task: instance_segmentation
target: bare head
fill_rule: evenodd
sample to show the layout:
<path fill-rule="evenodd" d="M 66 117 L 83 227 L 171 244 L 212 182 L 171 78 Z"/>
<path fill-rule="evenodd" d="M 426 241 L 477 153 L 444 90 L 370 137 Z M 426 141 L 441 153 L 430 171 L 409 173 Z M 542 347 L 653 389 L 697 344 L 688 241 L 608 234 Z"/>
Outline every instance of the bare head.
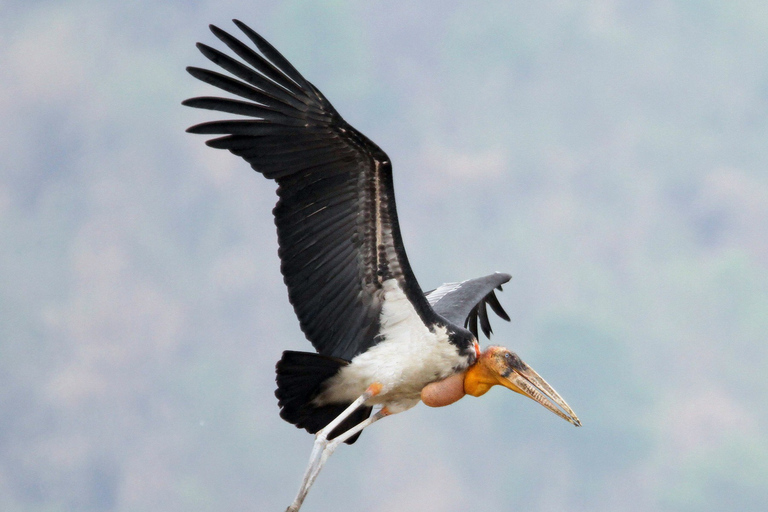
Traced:
<path fill-rule="evenodd" d="M 464 391 L 468 394 L 476 397 L 485 394 L 493 385 L 501 385 L 534 400 L 552 412 L 576 426 L 581 426 L 580 421 L 574 412 L 552 387 L 514 353 L 503 347 L 491 346 L 482 352 L 476 363 L 467 370 L 464 377 Z"/>

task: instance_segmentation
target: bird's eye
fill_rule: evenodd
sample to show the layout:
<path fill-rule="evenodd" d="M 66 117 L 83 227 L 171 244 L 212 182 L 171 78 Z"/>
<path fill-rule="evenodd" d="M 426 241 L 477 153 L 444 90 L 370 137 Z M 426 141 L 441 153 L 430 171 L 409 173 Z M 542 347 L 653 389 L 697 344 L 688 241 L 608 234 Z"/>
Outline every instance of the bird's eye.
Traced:
<path fill-rule="evenodd" d="M 504 354 L 505 362 L 507 364 L 512 367 L 517 367 L 521 365 L 522 363 L 518 356 L 516 354 L 509 352 L 508 352 Z"/>

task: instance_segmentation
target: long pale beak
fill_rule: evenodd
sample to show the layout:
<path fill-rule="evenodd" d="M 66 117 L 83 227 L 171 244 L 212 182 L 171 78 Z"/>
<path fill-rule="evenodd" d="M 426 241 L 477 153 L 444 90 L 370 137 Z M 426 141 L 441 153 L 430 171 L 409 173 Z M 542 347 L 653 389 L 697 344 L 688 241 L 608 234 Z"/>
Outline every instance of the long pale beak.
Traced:
<path fill-rule="evenodd" d="M 581 422 L 574 412 L 553 388 L 539 375 L 516 355 L 505 348 L 492 346 L 482 353 L 475 364 L 466 371 L 464 377 L 464 393 L 477 397 L 485 394 L 493 385 L 500 385 L 530 398 L 565 420 L 576 426 L 581 426 Z"/>
<path fill-rule="evenodd" d="M 528 397 L 537 402 L 555 414 L 569 422 L 577 427 L 581 426 L 581 422 L 571 408 L 549 384 L 529 366 L 522 362 L 523 368 L 517 369 L 512 369 L 508 376 L 500 375 L 498 377 L 499 384 Z"/>

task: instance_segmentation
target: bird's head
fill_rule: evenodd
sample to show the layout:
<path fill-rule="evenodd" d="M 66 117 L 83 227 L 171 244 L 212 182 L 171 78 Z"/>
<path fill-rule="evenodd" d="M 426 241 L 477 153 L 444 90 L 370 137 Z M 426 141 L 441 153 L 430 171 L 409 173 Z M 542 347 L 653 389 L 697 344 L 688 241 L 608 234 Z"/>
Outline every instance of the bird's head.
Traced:
<path fill-rule="evenodd" d="M 511 390 L 531 398 L 552 412 L 576 426 L 581 426 L 580 421 L 574 412 L 552 387 L 514 353 L 503 347 L 491 346 L 482 352 L 476 363 L 467 370 L 464 377 L 464 391 L 468 394 L 476 397 L 485 394 L 493 385 L 501 385 Z"/>

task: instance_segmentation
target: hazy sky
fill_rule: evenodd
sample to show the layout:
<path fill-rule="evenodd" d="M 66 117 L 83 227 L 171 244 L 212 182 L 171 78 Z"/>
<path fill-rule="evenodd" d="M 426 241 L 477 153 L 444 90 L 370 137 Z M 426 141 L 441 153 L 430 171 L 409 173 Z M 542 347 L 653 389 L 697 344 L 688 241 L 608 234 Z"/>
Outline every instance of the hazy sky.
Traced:
<path fill-rule="evenodd" d="M 522 508 L 533 510 L 759 510 L 768 505 L 768 380 L 768 172 L 768 8 L 760 3 L 591 1 L 497 2 L 37 1 L 0 1 L 0 318 L 0 509 L 33 511 L 84 510 L 283 510 L 297 489 L 313 438 L 280 420 L 273 394 L 274 364 L 286 348 L 308 350 L 282 286 L 271 214 L 275 188 L 232 155 L 210 149 L 184 129 L 218 114 L 182 108 L 182 99 L 215 92 L 185 73 L 185 65 L 207 65 L 193 44 L 200 41 L 222 48 L 206 27 L 211 22 L 236 33 L 231 17 L 241 19 L 265 36 L 320 88 L 344 117 L 383 148 L 393 160 L 398 209 L 411 263 L 425 289 L 498 270 L 514 274 L 500 297 L 513 322 L 494 321 L 494 341 L 511 347 L 554 385 L 585 422 L 578 430 L 521 397 L 500 391 L 441 410 L 418 408 L 375 425 L 353 448 L 341 447 L 317 481 L 305 510 L 442 510 Z"/>

